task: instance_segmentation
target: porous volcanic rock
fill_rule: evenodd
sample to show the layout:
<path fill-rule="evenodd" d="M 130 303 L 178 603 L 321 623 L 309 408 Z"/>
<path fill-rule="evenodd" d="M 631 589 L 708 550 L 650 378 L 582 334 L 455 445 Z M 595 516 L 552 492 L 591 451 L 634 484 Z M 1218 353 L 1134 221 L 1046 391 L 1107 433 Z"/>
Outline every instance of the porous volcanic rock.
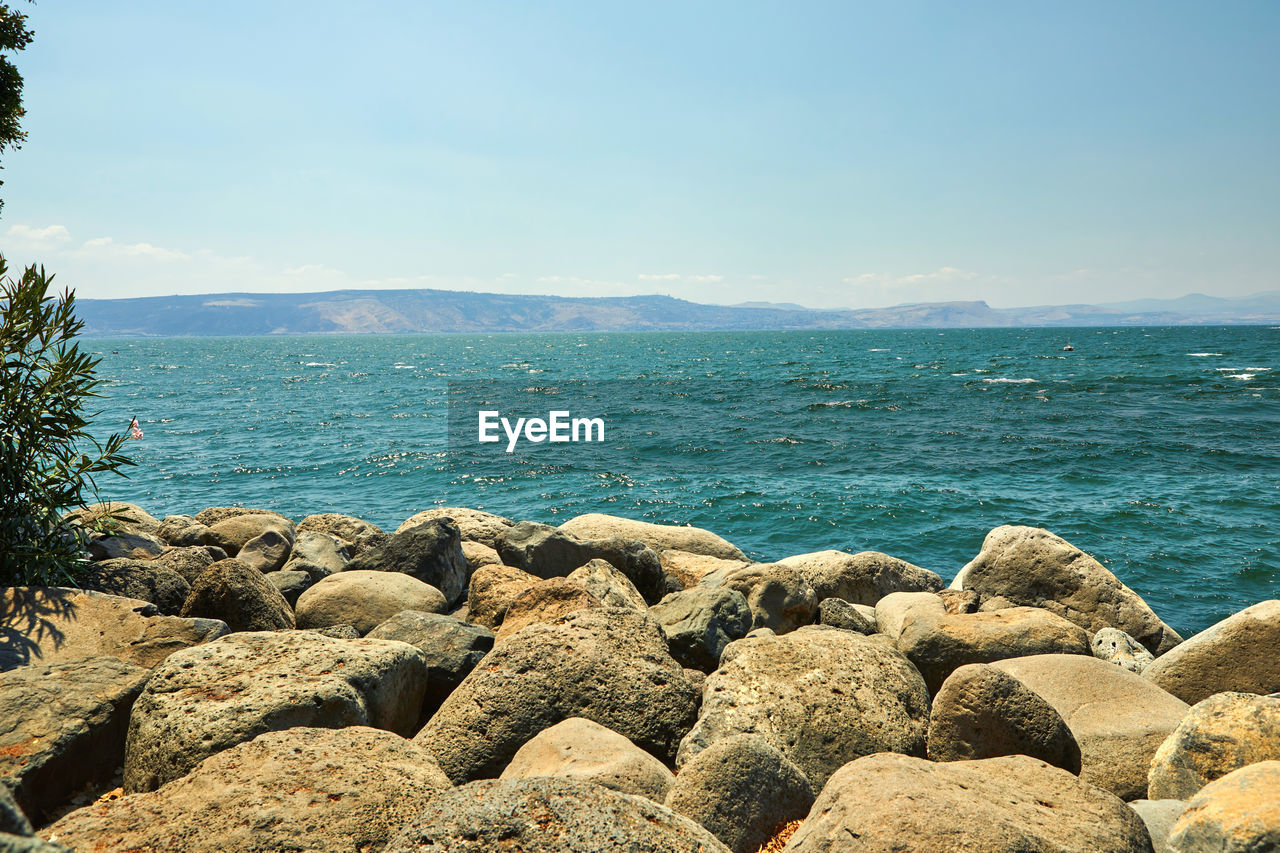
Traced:
<path fill-rule="evenodd" d="M 697 586 L 667 596 L 648 610 L 649 616 L 658 622 L 667 638 L 672 655 L 684 666 L 709 672 L 717 667 L 724 649 L 732 641 L 742 638 L 751 630 L 753 615 L 744 596 L 733 588 Z"/>
<path fill-rule="evenodd" d="M 352 625 L 362 636 L 401 611 L 408 610 L 441 613 L 447 609 L 446 599 L 440 590 L 409 575 L 397 572 L 349 570 L 325 577 L 298 596 L 296 613 L 299 628 L 320 628 L 338 625 Z"/>
<path fill-rule="evenodd" d="M 196 578 L 179 614 L 185 617 L 199 617 L 222 620 L 233 631 L 255 631 L 291 629 L 295 627 L 294 612 L 279 590 L 258 570 L 231 558 L 214 563 Z"/>
<path fill-rule="evenodd" d="M 607 539 L 614 538 L 640 541 L 653 550 L 660 553 L 669 549 L 730 560 L 746 560 L 745 554 L 731 543 L 714 533 L 697 527 L 659 524 L 597 513 L 590 513 L 577 516 L 560 525 L 560 529 L 580 539 Z"/>
<path fill-rule="evenodd" d="M 1167 844 L 1174 853 L 1202 853 L 1208 851 L 1227 853 L 1272 853 L 1280 848 L 1280 761 L 1265 761 L 1246 766 L 1210 783 L 1188 802 L 1187 807 L 1172 827 Z"/>
<path fill-rule="evenodd" d="M 566 578 L 571 582 L 578 583 L 607 606 L 616 607 L 631 607 L 642 612 L 649 606 L 629 578 L 604 559 L 595 559 L 570 573 Z"/>
<path fill-rule="evenodd" d="M 402 523 L 395 532 L 399 533 L 417 525 L 441 519 L 450 519 L 458 527 L 462 539 L 481 543 L 497 550 L 499 541 L 515 523 L 512 519 L 481 510 L 455 507 L 439 507 L 417 513 Z"/>
<path fill-rule="evenodd" d="M 162 565 L 155 565 L 154 561 L 144 561 L 116 558 L 91 564 L 79 578 L 80 584 L 85 588 L 123 597 L 151 602 L 164 615 L 178 615 L 190 590 L 190 585 L 181 574 Z"/>
<path fill-rule="evenodd" d="M 305 532 L 319 533 L 339 539 L 346 544 L 350 557 L 357 556 L 365 550 L 370 543 L 380 541 L 386 534 L 379 526 L 353 516 L 335 513 L 323 513 L 306 516 L 297 524 L 298 538 Z"/>
<path fill-rule="evenodd" d="M 1280 697 L 1228 692 L 1214 695 L 1194 705 L 1155 753 L 1149 769 L 1149 796 L 1153 799 L 1189 800 L 1207 784 L 1243 766 L 1267 760 L 1280 761 Z"/>
<path fill-rule="evenodd" d="M 754 628 L 768 628 L 781 635 L 813 622 L 818 608 L 819 598 L 797 569 L 779 564 L 753 564 L 723 574 L 717 573 L 703 578 L 702 585 L 732 589 L 743 595 L 752 611 Z"/>
<path fill-rule="evenodd" d="M 347 564 L 343 573 L 361 570 L 404 573 L 438 589 L 444 596 L 449 606 L 456 605 L 467 590 L 469 578 L 457 526 L 447 519 L 435 519 L 397 532 L 380 545 L 370 548 Z"/>
<path fill-rule="evenodd" d="M 274 531 L 289 542 L 293 542 L 296 536 L 296 529 L 290 521 L 275 513 L 252 513 L 240 515 L 234 515 L 208 525 L 208 529 L 203 535 L 204 544 L 222 548 L 228 555 L 234 557 L 246 544 L 269 530 Z"/>
<path fill-rule="evenodd" d="M 541 578 L 517 568 L 503 565 L 490 565 L 479 568 L 471 577 L 468 598 L 468 620 L 491 629 L 496 629 L 503 621 L 510 606 L 520 594 L 540 582 Z"/>
<path fill-rule="evenodd" d="M 551 578 L 537 583 L 522 592 L 512 601 L 503 621 L 496 632 L 498 639 L 508 637 L 530 624 L 550 622 L 578 611 L 604 607 L 603 602 L 580 585 L 565 578 Z"/>
<path fill-rule="evenodd" d="M 815 591 L 819 599 L 836 598 L 857 604 L 874 605 L 884 596 L 894 592 L 939 592 L 945 585 L 941 577 L 933 572 L 881 552 L 867 551 L 854 554 L 833 550 L 827 550 L 784 558 L 778 563 L 796 568 Z"/>
<path fill-rule="evenodd" d="M 620 792 L 645 797 L 661 804 L 674 781 L 674 775 L 666 766 L 623 736 L 590 720 L 582 718 L 570 718 L 542 731 L 520 747 L 500 776 L 503 780 L 538 777 L 555 777 L 589 781 Z"/>
<path fill-rule="evenodd" d="M 404 609 L 368 632 L 367 638 L 394 640 L 408 643 L 418 648 L 424 655 L 427 667 L 427 686 L 423 706 L 424 718 L 432 715 L 448 696 L 477 665 L 494 646 L 495 638 L 493 633 L 484 627 L 469 623 L 449 615 Z"/>
<path fill-rule="evenodd" d="M 1123 631 L 1115 628 L 1103 628 L 1094 635 L 1091 644 L 1092 653 L 1097 658 L 1111 662 L 1128 671 L 1140 674 L 1154 660 L 1154 656 L 1143 646 Z"/>
<path fill-rule="evenodd" d="M 1280 600 L 1268 600 L 1249 607 L 1197 634 L 1181 645 L 1161 655 L 1143 670 L 1143 675 L 1156 685 L 1189 703 L 1196 703 L 1216 693 L 1232 691 L 1267 694 L 1280 690 Z"/>

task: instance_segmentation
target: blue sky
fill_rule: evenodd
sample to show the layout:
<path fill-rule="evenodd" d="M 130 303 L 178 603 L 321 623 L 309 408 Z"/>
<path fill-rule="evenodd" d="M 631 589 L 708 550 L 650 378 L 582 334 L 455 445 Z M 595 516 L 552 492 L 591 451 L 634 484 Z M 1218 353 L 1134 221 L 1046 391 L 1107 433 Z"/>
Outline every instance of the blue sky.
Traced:
<path fill-rule="evenodd" d="M 981 297 L 998 306 L 1101 301 L 1202 292 L 1230 296 L 1280 287 L 1280 4 L 1269 2 L 534 3 L 116 2 L 47 1 L 27 7 L 37 40 L 16 60 L 26 79 L 27 145 L 5 157 L 0 248 L 13 265 L 39 259 L 84 297 L 235 291 L 301 291 L 356 287 L 425 287 L 571 295 L 665 293 L 705 302 L 788 301 L 819 307 L 866 306 Z"/>

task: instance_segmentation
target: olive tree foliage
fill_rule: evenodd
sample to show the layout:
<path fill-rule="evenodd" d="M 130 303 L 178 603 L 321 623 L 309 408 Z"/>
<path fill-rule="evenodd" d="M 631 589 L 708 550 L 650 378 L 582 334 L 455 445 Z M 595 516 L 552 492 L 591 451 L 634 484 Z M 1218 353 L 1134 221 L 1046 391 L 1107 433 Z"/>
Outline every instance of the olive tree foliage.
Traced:
<path fill-rule="evenodd" d="M 68 290 L 55 298 L 49 294 L 53 276 L 32 265 L 17 278 L 9 276 L 6 260 L 0 255 L 0 446 L 0 586 L 73 584 L 82 566 L 83 531 L 62 517 L 67 510 L 85 506 L 87 492 L 97 501 L 96 474 L 121 473 L 122 467 L 133 463 L 121 453 L 126 437 L 117 433 L 101 443 L 89 433 L 90 420 L 98 414 L 83 411 L 90 398 L 100 397 L 95 370 L 100 360 L 81 351 L 75 339 L 84 323 L 76 318 L 74 294 Z"/>
<path fill-rule="evenodd" d="M 12 53 L 23 50 L 32 41 L 33 33 L 28 29 L 26 16 L 13 10 L 9 5 L 0 3 L 0 156 L 8 150 L 19 148 L 26 137 L 26 132 L 21 129 L 21 120 L 25 114 L 22 99 L 23 79 L 9 57 Z M 0 211 L 3 207 L 3 199 L 0 199 Z"/>

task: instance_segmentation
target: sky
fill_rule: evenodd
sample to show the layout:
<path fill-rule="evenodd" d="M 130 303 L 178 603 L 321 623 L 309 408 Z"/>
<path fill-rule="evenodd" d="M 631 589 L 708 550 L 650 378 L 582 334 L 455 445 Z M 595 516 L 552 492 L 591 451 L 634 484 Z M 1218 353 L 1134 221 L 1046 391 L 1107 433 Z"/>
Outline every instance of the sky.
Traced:
<path fill-rule="evenodd" d="M 980 298 L 1000 307 L 1181 296 L 1192 291 L 1231 297 L 1280 287 L 1280 9 L 1276 2 L 852 2 L 372 2 L 109 2 L 105 0 L 9 0 L 28 13 L 36 41 L 14 60 L 25 77 L 28 141 L 1 159 L 0 251 L 13 266 L 40 261 L 81 298 L 246 291 L 283 292 L 414 287 L 586 296 L 662 293 L 702 302 L 777 301 L 832 308 Z"/>

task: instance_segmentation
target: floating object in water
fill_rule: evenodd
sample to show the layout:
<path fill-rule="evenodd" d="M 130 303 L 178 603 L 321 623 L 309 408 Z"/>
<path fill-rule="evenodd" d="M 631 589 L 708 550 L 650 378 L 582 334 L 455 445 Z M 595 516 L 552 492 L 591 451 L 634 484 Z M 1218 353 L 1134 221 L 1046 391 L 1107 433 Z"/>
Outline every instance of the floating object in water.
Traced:
<path fill-rule="evenodd" d="M 134 440 L 143 440 L 144 434 L 139 425 L 135 415 L 131 420 L 129 428 L 130 432 L 130 438 Z"/>
<path fill-rule="evenodd" d="M 1069 343 L 1062 347 L 1062 351 L 1066 351 L 1069 352 L 1074 351 L 1074 347 Z"/>

